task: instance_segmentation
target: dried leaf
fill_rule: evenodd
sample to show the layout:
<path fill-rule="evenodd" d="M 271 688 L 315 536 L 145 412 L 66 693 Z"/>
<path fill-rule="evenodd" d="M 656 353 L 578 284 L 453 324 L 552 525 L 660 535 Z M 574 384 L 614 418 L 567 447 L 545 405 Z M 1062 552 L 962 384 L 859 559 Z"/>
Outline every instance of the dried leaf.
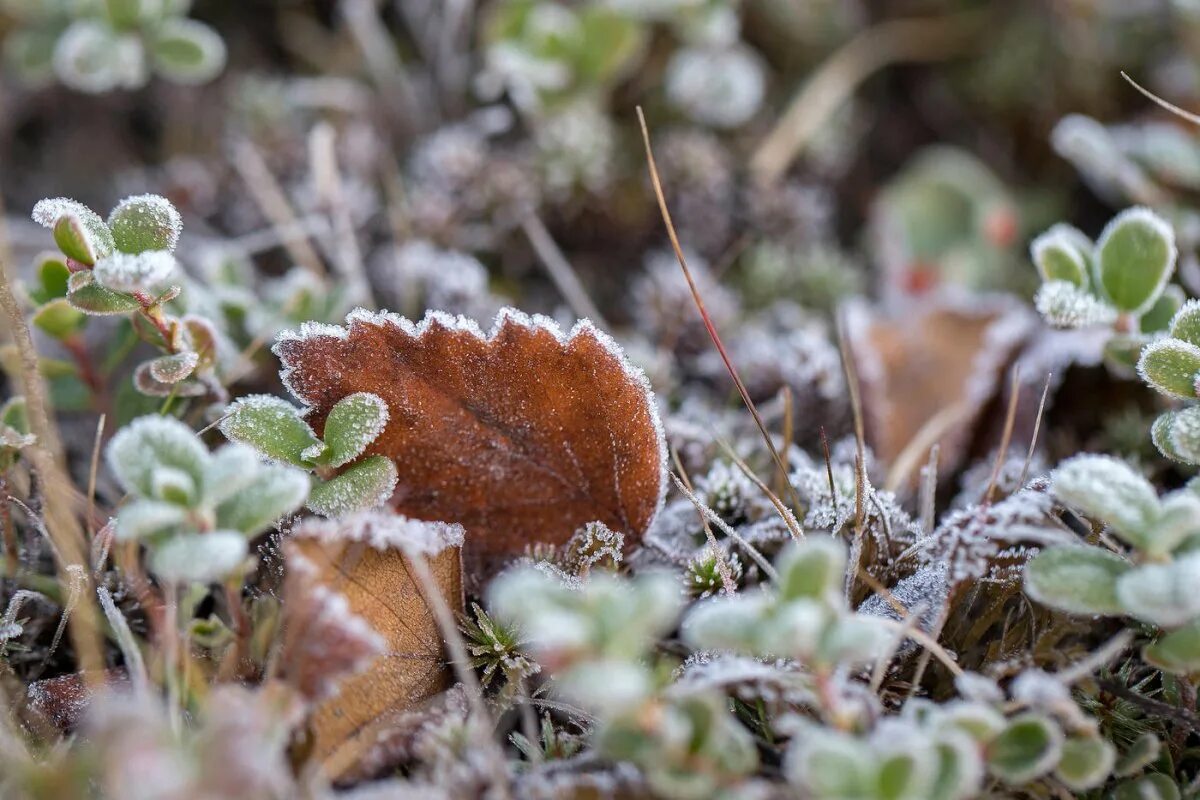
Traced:
<path fill-rule="evenodd" d="M 442 638 L 423 587 L 415 576 L 406 551 L 422 553 L 446 602 L 457 612 L 463 608 L 460 553 L 463 532 L 460 526 L 411 520 L 388 513 L 369 512 L 338 521 L 310 518 L 297 527 L 288 552 L 302 557 L 307 585 L 321 586 L 344 597 L 348 613 L 364 620 L 383 640 L 384 655 L 371 661 L 366 670 L 341 681 L 334 695 L 320 704 L 312 714 L 313 757 L 322 762 L 333 780 L 350 771 L 375 744 L 380 725 L 451 684 Z M 326 689 L 321 680 L 305 678 L 301 672 L 314 669 L 314 664 L 296 664 L 293 657 L 284 667 L 284 674 L 311 689 Z M 318 626 L 309 631 L 288 631 L 292 656 L 302 656 L 308 649 L 296 645 L 304 636 L 322 636 Z M 326 648 L 345 644 L 341 640 L 325 641 Z M 355 654 L 341 653 L 343 659 Z"/>
<path fill-rule="evenodd" d="M 1002 298 L 975 298 L 969 306 L 946 301 L 934 302 L 890 317 L 859 304 L 850 308 L 848 334 L 862 384 L 866 432 L 869 444 L 883 463 L 892 463 L 924 426 L 941 413 L 951 415 L 940 437 L 941 466 L 948 474 L 960 464 L 980 414 L 999 386 L 1001 376 L 1031 328 L 1030 316 Z"/>
<path fill-rule="evenodd" d="M 459 522 L 468 530 L 467 560 L 473 580 L 492 571 L 533 542 L 565 543 L 578 528 L 596 519 L 625 534 L 626 547 L 638 542 L 659 507 L 664 490 L 665 445 L 653 400 L 644 376 L 627 364 L 616 344 L 584 320 L 565 336 L 551 320 L 502 310 L 489 337 L 468 319 L 433 312 L 417 325 L 396 315 L 352 311 L 346 328 L 310 324 L 281 336 L 274 349 L 283 361 L 285 381 L 295 395 L 314 409 L 308 418 L 320 434 L 334 404 L 356 392 L 371 392 L 386 401 L 390 415 L 384 431 L 364 452 L 394 459 L 400 478 L 391 504 L 401 513 L 421 519 Z"/>

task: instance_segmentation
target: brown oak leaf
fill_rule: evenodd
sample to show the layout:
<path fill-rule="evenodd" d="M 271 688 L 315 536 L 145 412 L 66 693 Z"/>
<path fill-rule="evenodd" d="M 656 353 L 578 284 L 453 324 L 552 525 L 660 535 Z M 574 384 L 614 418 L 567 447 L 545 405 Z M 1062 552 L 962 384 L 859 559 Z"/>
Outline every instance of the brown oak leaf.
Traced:
<path fill-rule="evenodd" d="M 452 684 L 442 637 L 430 605 L 431 599 L 412 567 L 411 554 L 416 553 L 427 563 L 437 590 L 455 614 L 463 608 L 461 560 L 462 528 L 458 525 L 412 520 L 387 512 L 366 512 L 339 521 L 309 518 L 297 526 L 288 545 L 288 558 L 299 566 L 304 583 L 322 586 L 344 598 L 347 612 L 365 621 L 382 639 L 382 653 L 362 671 L 341 680 L 332 695 L 318 704 L 309 721 L 313 739 L 312 757 L 320 761 L 331 779 L 342 778 L 370 753 L 380 733 L 394 718 Z M 283 678 L 296 685 L 325 691 L 325 682 L 312 675 L 321 665 L 295 662 L 306 651 L 293 649 L 291 659 L 284 655 Z M 345 672 L 345 654 L 327 654 L 324 659 L 331 670 Z M 285 641 L 295 643 L 305 638 L 304 630 L 285 632 Z M 314 645 L 337 646 L 339 641 L 321 641 Z"/>
<path fill-rule="evenodd" d="M 644 375 L 627 363 L 616 343 L 585 320 L 565 336 L 552 320 L 504 308 L 488 336 L 471 320 L 432 311 L 419 325 L 391 313 L 351 312 L 346 327 L 310 324 L 281 336 L 273 349 L 282 361 L 285 384 L 311 410 L 309 419 L 319 434 L 331 406 L 349 394 L 366 391 L 382 397 L 391 411 L 386 428 L 366 452 L 393 458 L 400 476 L 391 506 L 408 517 L 461 523 L 467 532 L 465 555 L 472 580 L 487 576 L 533 542 L 565 543 L 579 527 L 597 520 L 624 534 L 627 548 L 638 541 L 660 507 L 665 489 L 665 444 L 652 395 Z"/>

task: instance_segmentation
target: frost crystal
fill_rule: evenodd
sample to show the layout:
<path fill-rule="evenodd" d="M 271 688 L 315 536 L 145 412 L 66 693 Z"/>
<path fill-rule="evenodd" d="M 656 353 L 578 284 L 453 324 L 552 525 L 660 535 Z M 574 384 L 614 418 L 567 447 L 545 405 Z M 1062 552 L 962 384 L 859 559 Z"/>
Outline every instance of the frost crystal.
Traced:
<path fill-rule="evenodd" d="M 175 269 L 176 263 L 175 257 L 169 252 L 164 250 L 151 250 L 134 254 L 115 251 L 96 262 L 94 273 L 97 281 L 104 286 L 120 291 L 133 291 L 147 289 L 167 279 Z"/>
<path fill-rule="evenodd" d="M 1067 281 L 1054 280 L 1043 284 L 1035 298 L 1035 305 L 1039 313 L 1051 324 L 1058 327 L 1073 328 L 1102 324 L 1111 324 L 1117 317 L 1117 312 L 1113 307 L 1084 290 Z"/>
<path fill-rule="evenodd" d="M 312 518 L 304 520 L 294 531 L 294 536 L 312 538 L 328 542 L 351 541 L 365 543 L 378 550 L 396 549 L 409 550 L 431 557 L 448 547 L 461 547 L 464 540 L 464 529 L 460 524 L 417 520 L 384 511 L 364 511 L 339 520 Z"/>

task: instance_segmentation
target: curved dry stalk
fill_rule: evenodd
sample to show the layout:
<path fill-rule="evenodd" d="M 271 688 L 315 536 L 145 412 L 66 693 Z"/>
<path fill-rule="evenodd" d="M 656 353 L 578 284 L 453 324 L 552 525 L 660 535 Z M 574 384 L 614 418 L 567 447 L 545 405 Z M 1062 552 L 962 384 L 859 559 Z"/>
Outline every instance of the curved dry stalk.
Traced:
<path fill-rule="evenodd" d="M 975 42 L 977 35 L 984 30 L 985 15 L 975 10 L 933 18 L 889 20 L 861 32 L 829 57 L 799 90 L 766 139 L 759 145 L 750 162 L 751 171 L 764 185 L 776 182 L 811 142 L 819 130 L 866 79 L 887 66 L 905 62 L 932 62 L 944 60 L 966 52 Z"/>

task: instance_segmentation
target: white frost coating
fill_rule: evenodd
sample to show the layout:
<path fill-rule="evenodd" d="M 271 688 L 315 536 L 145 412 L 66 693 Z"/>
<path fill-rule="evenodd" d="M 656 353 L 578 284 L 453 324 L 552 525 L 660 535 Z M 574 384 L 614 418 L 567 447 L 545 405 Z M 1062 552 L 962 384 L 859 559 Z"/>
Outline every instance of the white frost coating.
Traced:
<path fill-rule="evenodd" d="M 1035 308 L 1053 326 L 1063 328 L 1079 328 L 1087 326 L 1112 323 L 1118 316 L 1115 308 L 1086 291 L 1067 281 L 1055 280 L 1044 283 L 1035 296 Z"/>
<path fill-rule="evenodd" d="M 98 260 L 95 266 L 94 273 L 97 282 L 108 288 L 123 291 L 131 291 L 143 289 L 166 280 L 175 269 L 176 260 L 170 252 L 163 250 L 153 250 L 135 254 L 129 254 L 114 250 L 111 254 Z"/>
<path fill-rule="evenodd" d="M 1168 245 L 1167 263 L 1160 276 L 1155 287 L 1142 307 L 1133 310 L 1134 313 L 1145 313 L 1158 298 L 1174 273 L 1178 255 L 1178 250 L 1173 227 L 1157 213 L 1143 206 L 1135 206 L 1127 209 L 1114 216 L 1105 227 L 1096 243 L 1094 268 L 1099 273 L 1104 250 L 1108 241 L 1120 227 L 1131 222 L 1145 224 L 1157 235 L 1165 239 Z M 1097 284 L 1104 285 L 1097 273 Z"/>
<path fill-rule="evenodd" d="M 34 207 L 31 216 L 34 221 L 45 228 L 52 229 L 62 216 L 73 214 L 83 219 L 90 215 L 98 219 L 98 215 L 88 207 L 70 198 L 59 197 L 43 199 L 37 202 Z"/>
<path fill-rule="evenodd" d="M 632 364 L 616 341 L 586 318 L 577 321 L 566 335 L 555 320 L 540 314 L 530 315 L 511 307 L 504 307 L 498 312 L 489 334 L 484 334 L 477 322 L 461 315 L 454 316 L 438 311 L 428 311 L 420 322 L 414 323 L 405 317 L 385 310 L 376 312 L 359 307 L 348 313 L 345 326 L 306 322 L 297 330 L 286 330 L 279 333 L 272 351 L 281 361 L 280 379 L 289 392 L 307 406 L 308 400 L 295 387 L 291 380 L 295 367 L 291 365 L 279 344 L 290 341 L 305 341 L 316 338 L 348 339 L 351 327 L 357 324 L 372 325 L 381 327 L 394 326 L 409 336 L 419 338 L 435 324 L 448 330 L 464 332 L 490 344 L 508 324 L 513 324 L 534 331 L 547 331 L 566 349 L 578 335 L 590 336 L 611 354 L 624 373 L 645 394 L 645 405 L 657 442 L 660 468 L 655 509 L 647 524 L 647 529 L 662 509 L 666 496 L 668 454 L 665 434 L 652 387 L 643 370 Z"/>
<path fill-rule="evenodd" d="M 668 101 L 698 122 L 718 128 L 734 128 L 749 120 L 761 107 L 766 87 L 765 73 L 761 59 L 749 48 L 740 45 L 723 48 L 686 48 L 677 52 L 668 64 L 665 79 Z"/>
<path fill-rule="evenodd" d="M 111 212 L 108 221 L 110 228 L 120 224 L 131 225 L 136 229 L 150 233 L 165 233 L 167 241 L 163 249 L 169 252 L 174 251 L 182 231 L 182 220 L 179 212 L 167 198 L 152 193 L 125 197 Z M 129 217 L 131 208 L 136 217 Z"/>
<path fill-rule="evenodd" d="M 311 518 L 304 520 L 294 531 L 294 537 L 313 539 L 327 543 L 344 542 L 362 542 L 378 550 L 399 549 L 413 551 L 426 556 L 434 556 L 449 547 L 461 547 L 464 540 L 464 528 L 457 523 L 435 522 L 413 519 L 389 512 L 372 510 L 360 512 L 338 520 Z"/>

